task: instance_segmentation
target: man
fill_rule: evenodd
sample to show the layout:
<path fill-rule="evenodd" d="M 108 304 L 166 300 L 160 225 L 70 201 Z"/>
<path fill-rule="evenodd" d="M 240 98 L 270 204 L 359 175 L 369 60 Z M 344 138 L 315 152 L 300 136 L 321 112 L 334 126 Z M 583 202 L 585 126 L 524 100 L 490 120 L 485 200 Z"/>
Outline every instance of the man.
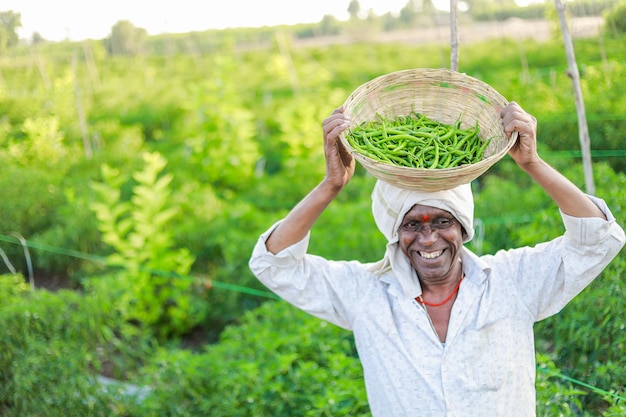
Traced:
<path fill-rule="evenodd" d="M 504 130 L 509 137 L 514 130 L 518 132 L 518 141 L 508 153 L 518 166 L 548 193 L 560 209 L 566 230 L 563 236 L 532 248 L 524 247 L 479 257 L 462 245 L 473 237 L 473 200 L 469 183 L 450 190 L 429 193 L 404 190 L 379 181 L 372 192 L 372 208 L 377 225 L 388 241 L 384 258 L 375 264 L 328 260 L 306 253 L 309 233 L 315 221 L 348 182 L 354 173 L 355 161 L 343 148 L 338 136 L 350 124 L 341 107 L 323 121 L 326 176 L 289 214 L 260 237 L 250 261 L 250 268 L 264 284 L 287 301 L 313 315 L 353 331 L 359 356 L 362 363 L 370 408 L 374 417 L 437 416 L 535 416 L 535 357 L 533 327 L 534 323 L 558 312 L 605 268 L 625 244 L 624 233 L 603 201 L 585 194 L 538 156 L 536 145 L 536 119 L 512 101 L 501 113 Z"/>

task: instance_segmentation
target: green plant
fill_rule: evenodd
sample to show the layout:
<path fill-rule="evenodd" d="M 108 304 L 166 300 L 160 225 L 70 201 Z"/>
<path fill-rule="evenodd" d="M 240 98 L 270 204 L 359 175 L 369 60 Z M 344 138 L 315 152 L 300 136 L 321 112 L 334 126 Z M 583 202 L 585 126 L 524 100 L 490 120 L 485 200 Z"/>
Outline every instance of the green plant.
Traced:
<path fill-rule="evenodd" d="M 0 170 L 0 189 L 2 189 L 2 198 L 0 198 L 0 235 L 7 236 L 15 232 L 30 240 L 32 236 L 50 227 L 52 214 L 63 201 L 63 197 L 55 182 L 59 178 L 56 173 L 52 173 L 38 167 L 24 167 L 12 164 L 3 164 Z M 26 270 L 21 268 L 21 262 L 24 258 L 22 247 L 15 242 L 11 245 L 3 241 L 2 247 L 8 257 L 18 270 Z"/>
<path fill-rule="evenodd" d="M 36 415 L 77 417 L 106 416 L 115 415 L 107 404 L 112 400 L 98 384 L 94 376 L 89 374 L 85 355 L 77 356 L 77 352 L 73 346 L 62 341 L 33 338 L 25 338 L 25 347 L 17 352 L 11 364 L 12 378 L 4 388 L 10 393 L 7 400 L 10 405 L 1 412 L 5 416 L 15 416 Z"/>
<path fill-rule="evenodd" d="M 621 417 L 625 415 L 626 415 L 626 403 L 622 402 L 621 403 L 616 401 L 617 400 L 613 399 L 610 400 L 614 403 L 601 415 L 604 417 Z M 624 395 L 623 389 L 621 393 L 623 397 Z"/>
<path fill-rule="evenodd" d="M 553 377 L 559 374 L 558 369 L 548 355 L 540 353 L 536 355 L 538 368 L 536 381 L 537 399 L 537 417 L 551 417 L 555 416 L 568 417 L 580 416 L 581 404 L 579 397 L 586 392 L 575 388 L 569 383 Z"/>
<path fill-rule="evenodd" d="M 194 178 L 211 183 L 217 188 L 228 190 L 239 188 L 253 176 L 256 163 L 260 157 L 257 144 L 254 139 L 256 132 L 254 113 L 241 103 L 234 85 L 223 80 L 230 77 L 229 71 L 233 71 L 236 64 L 230 57 L 218 56 L 211 64 L 212 72 L 208 78 L 204 76 L 197 82 L 185 86 L 186 96 L 184 102 L 178 103 L 185 110 L 184 115 L 177 120 L 174 128 L 178 131 L 178 137 L 183 138 L 182 149 L 185 154 L 181 156 L 192 170 Z"/>
<path fill-rule="evenodd" d="M 622 389 L 625 383 L 626 368 L 622 360 L 626 353 L 626 338 L 624 334 L 624 313 L 626 309 L 622 276 L 626 270 L 626 260 L 623 249 L 606 269 L 580 294 L 574 299 L 556 316 L 551 317 L 537 324 L 536 331 L 538 345 L 551 352 L 551 356 L 565 374 L 605 391 L 618 392 Z M 626 176 L 622 173 L 615 173 L 605 164 L 596 164 L 593 171 L 596 175 L 597 194 L 604 199 L 619 222 L 626 217 L 626 209 L 624 195 Z M 602 410 L 608 406 L 610 398 L 605 398 L 596 392 L 591 392 L 581 398 L 582 408 L 589 411 Z M 520 230 L 520 235 L 532 235 L 546 229 L 551 222 L 539 220 Z M 580 170 L 574 167 L 564 172 L 577 183 L 582 182 Z"/>
<path fill-rule="evenodd" d="M 0 415 L 13 417 L 44 415 L 49 417 L 74 416 L 117 416 L 117 410 L 123 410 L 127 401 L 116 389 L 106 389 L 96 382 L 96 373 L 101 371 L 104 358 L 114 345 L 121 341 L 122 337 L 113 333 L 122 329 L 116 314 L 103 309 L 100 298 L 72 291 L 60 291 L 56 293 L 40 290 L 28 291 L 21 276 L 0 276 L 0 299 L 3 307 L 0 311 L 0 326 L 2 330 L 0 341 Z"/>
<path fill-rule="evenodd" d="M 21 295 L 28 292 L 28 287 L 22 275 L 18 273 L 19 274 L 4 275 L 0 275 L 0 305 L 6 305 L 11 301 L 13 297 Z"/>
<path fill-rule="evenodd" d="M 116 252 L 108 256 L 108 264 L 124 268 L 106 279 L 115 281 L 113 286 L 118 293 L 118 307 L 126 319 L 140 323 L 162 338 L 183 334 L 204 319 L 207 307 L 201 298 L 203 286 L 188 274 L 194 259 L 187 249 L 174 249 L 170 224 L 177 212 L 177 207 L 168 207 L 169 185 L 173 178 L 171 174 L 161 174 L 166 165 L 166 159 L 156 153 L 144 153 L 143 158 L 145 165 L 143 171 L 136 172 L 133 177 L 136 182 L 130 201 L 123 201 L 120 188 L 127 181 L 121 173 L 105 164 L 102 168 L 103 182 L 91 183 L 100 200 L 91 205 L 98 219 L 103 241 L 112 247 Z M 107 283 L 99 288 L 105 291 Z"/>
<path fill-rule="evenodd" d="M 229 327 L 222 335 L 220 342 L 207 348 L 201 353 L 163 351 L 145 370 L 147 379 L 154 389 L 144 404 L 147 416 L 186 416 L 209 415 L 217 417 L 280 416 L 365 416 L 369 414 L 362 377 L 362 371 L 356 355 L 350 333 L 310 316 L 282 301 L 270 301 L 244 315 L 239 325 Z"/>

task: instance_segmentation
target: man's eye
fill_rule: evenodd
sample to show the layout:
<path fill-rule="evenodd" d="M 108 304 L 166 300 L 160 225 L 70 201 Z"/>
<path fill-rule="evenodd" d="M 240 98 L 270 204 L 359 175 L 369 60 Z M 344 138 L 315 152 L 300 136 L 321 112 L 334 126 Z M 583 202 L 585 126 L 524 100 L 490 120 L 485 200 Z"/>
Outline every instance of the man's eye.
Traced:
<path fill-rule="evenodd" d="M 413 221 L 409 222 L 408 222 L 403 225 L 404 228 L 410 230 L 415 230 L 419 228 L 420 227 L 420 223 Z"/>
<path fill-rule="evenodd" d="M 438 218 L 440 219 L 436 219 L 433 223 L 433 226 L 437 228 L 445 228 L 450 227 L 453 223 L 453 221 L 449 219 L 443 218 Z"/>

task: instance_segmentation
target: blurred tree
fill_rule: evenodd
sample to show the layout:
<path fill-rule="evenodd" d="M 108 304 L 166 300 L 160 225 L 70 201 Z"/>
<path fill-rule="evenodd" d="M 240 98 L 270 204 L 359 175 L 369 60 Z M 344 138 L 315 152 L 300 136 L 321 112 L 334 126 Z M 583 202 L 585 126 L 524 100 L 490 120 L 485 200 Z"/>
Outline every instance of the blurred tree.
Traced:
<path fill-rule="evenodd" d="M 493 13 L 494 8 L 493 3 L 489 0 L 473 0 L 470 6 L 470 10 L 473 15 L 488 15 Z"/>
<path fill-rule="evenodd" d="M 334 16 L 330 15 L 325 15 L 322 20 L 320 24 L 321 28 L 321 32 L 322 36 L 337 35 L 340 33 L 341 28 L 337 20 Z"/>
<path fill-rule="evenodd" d="M 401 9 L 398 18 L 390 16 L 391 20 L 388 24 L 392 30 L 397 27 L 408 28 L 416 27 L 417 26 L 422 27 L 425 25 L 430 25 L 435 22 L 434 17 L 437 12 L 432 0 L 408 0 L 404 7 Z"/>
<path fill-rule="evenodd" d="M 402 25 L 405 25 L 409 27 L 414 25 L 417 21 L 419 14 L 423 11 L 425 6 L 432 6 L 431 0 L 409 0 L 406 4 L 400 11 L 399 17 L 398 19 Z"/>
<path fill-rule="evenodd" d="M 403 9 L 409 9 L 417 13 L 431 13 L 437 10 L 432 0 L 408 0 Z"/>
<path fill-rule="evenodd" d="M 38 32 L 33 32 L 31 39 L 31 43 L 34 44 L 44 43 L 46 41 L 44 37 Z"/>
<path fill-rule="evenodd" d="M 474 1 L 468 2 L 471 13 L 475 16 L 488 16 L 493 19 L 497 17 L 499 12 L 503 9 L 509 8 L 518 8 L 518 7 L 514 0 L 472 0 Z"/>
<path fill-rule="evenodd" d="M 626 2 L 622 1 L 622 2 L 615 5 L 613 9 L 605 13 L 605 31 L 615 36 L 616 36 L 622 33 L 626 33 Z"/>
<path fill-rule="evenodd" d="M 357 20 L 359 14 L 361 10 L 361 8 L 360 4 L 358 0 L 351 0 L 350 2 L 347 10 L 349 14 L 350 18 L 350 20 Z"/>
<path fill-rule="evenodd" d="M 130 21 L 122 20 L 116 23 L 112 28 L 110 36 L 104 40 L 108 52 L 112 55 L 137 55 L 141 53 L 148 35 L 145 29 L 135 27 Z"/>
<path fill-rule="evenodd" d="M 3 12 L 0 12 L 0 52 L 4 51 L 6 48 L 11 47 L 17 44 L 19 40 L 17 29 L 21 27 L 21 14 L 10 11 Z"/>

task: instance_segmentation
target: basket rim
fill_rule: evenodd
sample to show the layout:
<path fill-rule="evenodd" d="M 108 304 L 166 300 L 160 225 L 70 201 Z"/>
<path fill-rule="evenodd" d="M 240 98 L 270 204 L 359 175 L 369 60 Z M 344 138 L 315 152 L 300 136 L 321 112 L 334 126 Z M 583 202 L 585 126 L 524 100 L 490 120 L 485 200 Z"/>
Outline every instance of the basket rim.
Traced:
<path fill-rule="evenodd" d="M 386 175 L 397 175 L 412 179 L 423 181 L 445 181 L 468 172 L 474 171 L 478 172 L 469 182 L 481 175 L 509 152 L 517 140 L 517 131 L 513 131 L 509 138 L 504 131 L 497 139 L 505 144 L 499 150 L 472 164 L 466 164 L 449 168 L 430 168 L 408 167 L 377 161 L 359 152 L 350 145 L 345 134 L 352 128 L 356 127 L 357 122 L 351 120 L 350 126 L 340 134 L 340 140 L 344 147 L 373 175 L 380 178 L 372 169 L 380 170 Z M 463 73 L 445 68 L 412 68 L 392 72 L 378 76 L 358 86 L 346 99 L 343 104 L 344 111 L 350 111 L 354 105 L 363 103 L 355 103 L 362 93 L 380 90 L 388 87 L 377 85 L 398 76 L 411 77 L 416 80 L 425 79 L 444 87 L 448 87 L 462 81 L 468 81 L 475 85 L 480 86 L 482 91 L 478 92 L 470 88 L 464 88 L 464 93 L 476 93 L 478 99 L 497 108 L 503 108 L 509 103 L 500 93 L 488 84 L 476 78 Z M 428 174 L 424 179 L 417 175 Z"/>

